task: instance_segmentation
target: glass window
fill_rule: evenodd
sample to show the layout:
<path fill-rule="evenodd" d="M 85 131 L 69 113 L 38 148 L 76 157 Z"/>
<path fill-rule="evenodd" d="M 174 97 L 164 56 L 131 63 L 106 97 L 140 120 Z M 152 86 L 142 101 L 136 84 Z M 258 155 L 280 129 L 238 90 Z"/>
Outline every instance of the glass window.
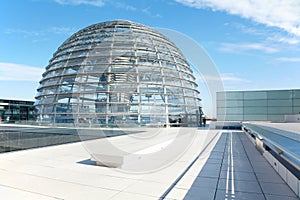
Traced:
<path fill-rule="evenodd" d="M 282 114 L 280 115 L 288 114 L 292 114 L 292 107 L 268 107 L 268 114 Z"/>
<path fill-rule="evenodd" d="M 238 107 L 234 108 L 225 108 L 224 110 L 226 114 L 243 114 L 243 107 Z"/>
<path fill-rule="evenodd" d="M 245 100 L 254 99 L 267 99 L 267 92 L 263 91 L 249 91 L 244 92 L 244 98 Z"/>
<path fill-rule="evenodd" d="M 292 99 L 287 99 L 289 100 L 268 100 L 268 106 L 292 106 Z"/>
<path fill-rule="evenodd" d="M 267 99 L 263 100 L 255 99 L 257 100 L 252 99 L 254 100 L 244 100 L 244 106 L 249 107 L 265 106 L 269 105 L 268 104 Z"/>
<path fill-rule="evenodd" d="M 284 119 L 284 115 L 268 115 L 267 118 L 268 121 L 281 121 L 281 123 Z"/>
<path fill-rule="evenodd" d="M 300 90 L 295 90 L 293 92 L 294 94 L 294 98 L 300 99 Z"/>
<path fill-rule="evenodd" d="M 243 99 L 243 92 L 226 92 L 225 97 L 227 99 L 237 99 L 235 100 L 239 99 Z"/>
<path fill-rule="evenodd" d="M 293 99 L 293 106 L 300 106 L 300 99 Z"/>
<path fill-rule="evenodd" d="M 250 113 L 247 115 L 242 116 L 244 117 L 244 120 L 250 120 L 248 121 L 252 120 L 256 121 L 263 120 L 268 120 L 268 116 L 265 114 L 260 114 L 250 115 Z"/>
<path fill-rule="evenodd" d="M 300 114 L 300 106 L 296 106 L 294 107 L 293 108 L 293 114 Z"/>
<path fill-rule="evenodd" d="M 251 114 L 249 115 L 258 114 L 264 114 L 266 115 L 268 111 L 268 108 L 266 107 L 244 107 L 244 115 L 247 115 Z"/>
<path fill-rule="evenodd" d="M 293 94 L 292 95 L 292 91 L 284 90 L 286 91 L 268 91 L 267 93 L 268 99 L 288 99 L 292 98 Z"/>
<path fill-rule="evenodd" d="M 229 114 L 225 115 L 221 115 L 219 119 L 224 119 L 228 121 L 242 121 L 243 119 L 243 115 Z"/>
<path fill-rule="evenodd" d="M 245 104 L 243 104 L 243 100 L 227 100 L 225 103 L 226 107 L 241 107 Z"/>

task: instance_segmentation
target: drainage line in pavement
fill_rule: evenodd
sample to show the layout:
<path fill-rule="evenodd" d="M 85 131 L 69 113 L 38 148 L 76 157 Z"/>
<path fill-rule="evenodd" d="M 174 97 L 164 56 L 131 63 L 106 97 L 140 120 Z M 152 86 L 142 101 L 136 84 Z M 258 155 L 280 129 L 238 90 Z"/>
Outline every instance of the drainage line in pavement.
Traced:
<path fill-rule="evenodd" d="M 216 189 L 214 195 L 214 199 L 216 199 L 217 191 L 217 189 L 219 185 L 221 175 L 222 167 L 225 157 L 224 158 L 225 154 L 226 148 L 228 148 L 228 133 L 226 136 L 224 149 L 223 153 L 224 152 L 223 154 L 220 168 L 221 168 L 219 172 L 218 178 L 216 186 Z M 224 134 L 224 132 L 220 133 L 223 134 Z M 227 164 L 229 164 L 228 162 Z M 232 132 L 231 133 L 232 135 Z"/>
<path fill-rule="evenodd" d="M 171 185 L 163 194 L 159 199 L 163 200 L 163 199 L 167 198 L 166 197 L 170 192 L 182 178 L 188 171 L 199 158 L 202 154 L 214 140 L 220 132 L 217 132 L 215 135 L 204 148 L 198 155 L 189 165 L 179 176 Z"/>

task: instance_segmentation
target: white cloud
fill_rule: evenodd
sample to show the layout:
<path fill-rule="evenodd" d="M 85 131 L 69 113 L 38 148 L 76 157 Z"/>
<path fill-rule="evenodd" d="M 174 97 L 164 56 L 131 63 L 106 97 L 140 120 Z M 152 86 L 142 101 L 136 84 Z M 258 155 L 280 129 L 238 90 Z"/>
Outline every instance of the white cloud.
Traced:
<path fill-rule="evenodd" d="M 93 6 L 100 7 L 104 6 L 104 0 L 56 0 L 54 1 L 62 5 L 89 5 Z"/>
<path fill-rule="evenodd" d="M 42 73 L 45 71 L 43 70 L 45 69 L 36 67 L 19 64 L 12 63 L 8 63 L 0 62 L 0 80 L 11 81 L 31 81 L 38 82 L 42 77 Z"/>
<path fill-rule="evenodd" d="M 43 35 L 44 33 L 40 31 L 28 30 L 20 29 L 16 29 L 6 28 L 8 29 L 4 29 L 3 32 L 3 33 L 11 35 L 9 34 L 20 34 L 24 36 L 25 37 L 37 37 Z"/>
<path fill-rule="evenodd" d="M 155 13 L 157 14 L 155 14 L 151 12 L 151 8 L 149 7 L 142 9 L 141 11 L 145 14 L 151 17 L 156 18 L 160 18 L 161 16 L 162 15 Z"/>
<path fill-rule="evenodd" d="M 63 5 L 71 5 L 75 6 L 80 5 L 87 5 L 99 7 L 103 7 L 105 5 L 109 4 L 116 8 L 121 9 L 123 9 L 129 11 L 136 11 L 137 9 L 137 8 L 131 5 L 128 5 L 122 2 L 111 0 L 110 1 L 106 0 L 53 0 L 57 3 Z"/>
<path fill-rule="evenodd" d="M 58 26 L 54 26 L 43 30 L 34 30 L 16 29 L 10 29 L 12 28 L 5 29 L 4 28 L 3 33 L 8 34 L 19 34 L 23 36 L 24 37 L 42 37 L 50 33 L 51 34 L 55 34 L 70 35 L 76 32 L 78 30 L 75 28 Z"/>
<path fill-rule="evenodd" d="M 277 61 L 284 62 L 300 62 L 300 58 L 298 57 L 280 57 L 276 59 Z"/>
<path fill-rule="evenodd" d="M 274 53 L 279 52 L 279 49 L 275 48 L 265 44 L 259 43 L 242 43 L 238 44 L 234 43 L 222 43 L 220 49 L 221 51 L 230 52 L 236 52 L 249 51 L 253 51 L 253 50 L 257 51 L 261 51 L 267 53 Z"/>
<path fill-rule="evenodd" d="M 231 73 L 223 73 L 222 75 L 221 73 L 221 78 L 223 82 L 227 82 L 225 81 L 230 82 L 248 82 L 247 80 L 237 77 L 235 74 Z"/>
<path fill-rule="evenodd" d="M 221 76 L 205 76 L 205 80 L 208 81 L 220 81 L 220 78 L 222 82 L 250 82 L 246 80 L 241 78 L 236 75 L 232 73 L 223 73 L 221 74 L 219 75 Z M 204 76 L 201 80 L 203 81 Z"/>
<path fill-rule="evenodd" d="M 128 11 L 135 11 L 138 9 L 136 7 L 129 5 L 123 4 L 125 3 L 118 2 L 110 1 L 111 4 L 117 8 L 124 9 Z"/>
<path fill-rule="evenodd" d="M 267 29 L 259 29 L 254 26 L 246 26 L 245 24 L 233 22 L 234 23 L 228 23 L 228 27 L 229 25 L 244 33 L 257 36 L 264 36 L 269 34 L 269 30 Z"/>
<path fill-rule="evenodd" d="M 174 0 L 185 5 L 201 9 L 202 8 L 210 8 L 214 10 L 227 11 L 229 14 L 238 15 L 244 18 L 253 20 L 254 21 L 268 26 L 277 27 L 282 29 L 290 33 L 300 36 L 300 0 L 237 0 L 179 0 Z"/>
<path fill-rule="evenodd" d="M 127 4 L 121 1 L 111 0 L 110 1 L 106 0 L 52 0 L 55 2 L 61 5 L 71 5 L 75 6 L 82 5 L 87 5 L 99 7 L 102 7 L 106 5 L 111 5 L 116 8 L 119 9 L 123 9 L 127 11 L 138 11 L 143 13 L 144 14 L 154 18 L 160 18 L 161 16 L 161 15 L 157 13 L 153 13 L 151 10 L 151 7 L 147 7 L 142 9 L 136 9 L 138 8 L 128 4 Z"/>
<path fill-rule="evenodd" d="M 294 37 L 287 37 L 275 36 L 273 37 L 268 37 L 267 39 L 274 42 L 287 43 L 285 44 L 295 45 L 299 43 L 300 41 L 300 39 L 298 39 Z"/>
<path fill-rule="evenodd" d="M 53 27 L 49 28 L 48 32 L 56 34 L 59 34 L 70 35 L 76 32 L 77 30 L 76 28 L 64 27 Z"/>

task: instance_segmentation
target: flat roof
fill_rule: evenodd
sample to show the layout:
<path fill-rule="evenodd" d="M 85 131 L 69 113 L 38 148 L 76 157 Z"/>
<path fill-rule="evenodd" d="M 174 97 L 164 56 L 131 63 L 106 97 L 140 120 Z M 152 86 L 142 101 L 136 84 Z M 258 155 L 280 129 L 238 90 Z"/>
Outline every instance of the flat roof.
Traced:
<path fill-rule="evenodd" d="M 85 148 L 85 144 L 81 142 L 0 154 L 0 185 L 1 197 L 8 199 L 113 199 L 213 199 L 275 199 L 298 199 L 292 191 L 262 156 L 242 131 L 204 130 L 193 130 L 191 135 L 194 138 L 184 153 L 171 164 L 151 172 L 135 173 L 120 169 L 97 166 L 90 159 L 90 155 Z M 151 145 L 156 148 L 161 146 Z"/>
<path fill-rule="evenodd" d="M 300 91 L 300 89 L 255 89 L 251 90 L 234 90 L 220 91 L 216 93 L 225 93 L 229 92 L 227 93 L 233 92 L 231 93 L 238 92 L 265 92 L 280 91 Z"/>

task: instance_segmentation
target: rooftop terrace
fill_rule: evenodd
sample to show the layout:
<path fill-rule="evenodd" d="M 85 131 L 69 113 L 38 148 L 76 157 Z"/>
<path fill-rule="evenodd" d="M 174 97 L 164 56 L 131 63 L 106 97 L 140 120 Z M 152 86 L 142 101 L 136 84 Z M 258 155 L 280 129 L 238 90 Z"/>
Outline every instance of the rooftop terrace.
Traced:
<path fill-rule="evenodd" d="M 158 170 L 139 173 L 130 172 L 121 168 L 112 168 L 96 165 L 85 148 L 84 142 L 79 142 L 5 153 L 0 154 L 0 185 L 1 197 L 8 199 L 108 199 L 212 199 L 216 200 L 243 199 L 289 199 L 294 200 L 299 199 L 295 193 L 275 169 L 260 152 L 256 148 L 250 135 L 238 130 L 200 130 L 184 128 L 185 136 L 194 137 L 187 150 L 179 157 L 175 159 L 169 164 Z M 135 149 L 140 153 L 162 148 L 161 141 L 148 147 L 142 147 Z M 112 137 L 108 140 L 118 141 L 117 137 Z M 128 143 L 128 148 L 133 145 Z"/>

